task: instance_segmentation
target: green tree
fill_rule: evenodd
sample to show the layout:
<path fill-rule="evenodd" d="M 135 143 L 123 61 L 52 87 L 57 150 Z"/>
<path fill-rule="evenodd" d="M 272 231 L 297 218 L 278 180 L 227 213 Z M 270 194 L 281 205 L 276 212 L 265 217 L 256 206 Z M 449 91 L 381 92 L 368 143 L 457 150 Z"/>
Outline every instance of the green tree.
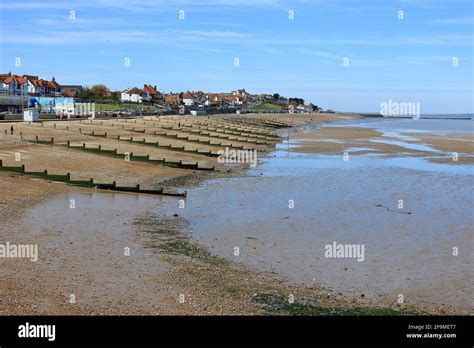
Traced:
<path fill-rule="evenodd" d="M 81 91 L 78 92 L 77 97 L 82 100 L 87 101 L 93 98 L 93 94 L 90 88 L 88 87 L 83 87 Z"/>
<path fill-rule="evenodd" d="M 104 85 L 102 84 L 98 84 L 91 87 L 91 91 L 94 99 L 101 99 L 107 97 L 108 92 L 109 94 L 109 89 Z"/>

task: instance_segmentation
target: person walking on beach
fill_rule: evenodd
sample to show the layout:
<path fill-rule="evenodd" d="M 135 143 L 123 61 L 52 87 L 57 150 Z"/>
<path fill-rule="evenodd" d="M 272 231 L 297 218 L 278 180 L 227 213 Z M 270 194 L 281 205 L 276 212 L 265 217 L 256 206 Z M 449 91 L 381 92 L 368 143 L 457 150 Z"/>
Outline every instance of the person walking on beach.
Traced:
<path fill-rule="evenodd" d="M 11 136 L 12 134 L 13 136 L 14 129 L 13 124 L 10 129 Z"/>

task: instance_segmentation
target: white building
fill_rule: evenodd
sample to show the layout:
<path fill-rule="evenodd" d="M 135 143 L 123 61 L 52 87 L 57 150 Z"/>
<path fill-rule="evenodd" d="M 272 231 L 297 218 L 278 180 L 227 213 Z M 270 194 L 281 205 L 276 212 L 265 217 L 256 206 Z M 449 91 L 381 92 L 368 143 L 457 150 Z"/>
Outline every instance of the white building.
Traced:
<path fill-rule="evenodd" d="M 185 106 L 193 106 L 197 103 L 197 99 L 189 92 L 187 92 L 183 94 L 182 100 Z"/>
<path fill-rule="evenodd" d="M 141 103 L 151 101 L 151 96 L 147 93 L 144 91 L 136 87 L 129 90 L 124 90 L 121 94 L 121 101 L 124 102 Z"/>

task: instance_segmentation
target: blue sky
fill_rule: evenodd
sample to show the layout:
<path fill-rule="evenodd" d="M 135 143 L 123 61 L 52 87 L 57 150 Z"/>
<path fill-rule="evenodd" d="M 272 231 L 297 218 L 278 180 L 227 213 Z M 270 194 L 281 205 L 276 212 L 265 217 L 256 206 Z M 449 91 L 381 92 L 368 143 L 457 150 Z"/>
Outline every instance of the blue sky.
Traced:
<path fill-rule="evenodd" d="M 288 97 L 298 96 L 323 107 L 344 111 L 380 111 L 380 103 L 387 101 L 420 102 L 422 113 L 473 112 L 473 33 L 474 21 L 473 0 L 294 0 L 290 1 L 270 0 L 150 0 L 49 1 L 2 0 L 0 4 L 0 71 L 21 74 L 34 74 L 48 79 L 54 76 L 59 83 L 90 85 L 103 83 L 113 90 L 153 83 L 162 92 L 189 90 L 217 92 L 245 88 L 252 93 L 279 93 Z M 457 58 L 459 66 L 453 67 L 453 58 Z M 234 57 L 239 59 L 239 66 L 234 66 Z M 349 66 L 343 66 L 344 58 L 348 59 Z M 184 10 L 184 19 L 180 19 L 180 10 Z M 289 11 L 294 11 L 294 19 L 290 19 Z M 399 11 L 403 11 L 403 19 L 399 19 Z M 127 57 L 131 65 L 124 65 Z"/>

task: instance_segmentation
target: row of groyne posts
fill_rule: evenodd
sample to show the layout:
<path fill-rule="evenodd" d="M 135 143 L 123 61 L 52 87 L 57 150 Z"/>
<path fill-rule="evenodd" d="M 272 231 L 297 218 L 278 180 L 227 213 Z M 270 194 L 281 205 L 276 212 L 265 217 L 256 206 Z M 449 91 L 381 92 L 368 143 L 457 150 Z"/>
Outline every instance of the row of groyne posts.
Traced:
<path fill-rule="evenodd" d="M 17 166 L 3 166 L 3 160 L 0 160 L 0 171 L 14 172 L 55 182 L 63 182 L 75 186 L 100 189 L 105 190 L 109 190 L 125 192 L 145 193 L 146 194 L 164 195 L 182 197 L 186 197 L 187 193 L 186 191 L 181 192 L 168 190 L 163 187 L 157 190 L 142 189 L 139 184 L 131 187 L 117 186 L 116 180 L 109 184 L 107 183 L 96 183 L 92 177 L 88 180 L 72 180 L 70 172 L 64 175 L 53 174 L 49 174 L 47 170 L 37 172 L 33 171 L 26 171 L 25 165 Z"/>
<path fill-rule="evenodd" d="M 70 172 L 64 175 L 56 174 L 49 174 L 47 170 L 37 172 L 33 171 L 26 171 L 25 165 L 17 166 L 3 166 L 3 160 L 0 160 L 0 171 L 14 172 L 55 182 L 61 182 L 75 186 L 118 191 L 182 197 L 186 197 L 187 191 L 179 192 L 175 189 L 171 190 L 162 187 L 157 190 L 142 189 L 139 184 L 131 187 L 121 186 L 117 186 L 116 181 L 110 183 L 96 183 L 92 177 L 88 180 L 72 180 Z M 180 168 L 198 170 L 215 170 L 214 166 L 210 168 L 200 168 L 198 162 L 194 163 L 183 163 L 183 161 L 171 161 L 164 159 L 151 159 L 150 155 L 142 156 L 134 156 L 133 152 L 120 154 L 117 149 L 111 150 L 102 149 L 101 144 L 96 147 L 87 147 L 85 143 L 79 146 L 73 145 L 68 140 L 66 147 L 76 149 L 120 157 L 132 161 L 142 161 Z M 157 142 L 146 142 L 145 139 L 138 140 L 134 140 L 133 137 L 127 138 L 123 138 L 119 135 L 116 139 L 146 145 L 161 147 L 173 150 L 188 152 L 194 152 L 205 155 L 216 156 L 218 155 L 210 151 L 187 150 L 183 147 L 174 147 L 171 145 L 161 145 Z M 25 140 L 32 142 L 51 145 L 55 144 L 54 137 L 47 140 L 42 140 L 36 135 L 34 140 Z M 212 144 L 210 140 L 205 141 L 200 139 L 192 140 L 187 137 L 181 137 L 189 141 L 223 146 L 223 143 Z M 107 133 L 103 134 L 96 134 L 93 130 L 91 134 L 85 134 L 80 130 L 82 134 L 107 138 Z M 273 127 L 278 128 L 285 126 L 284 124 L 274 124 Z M 244 146 L 238 146 L 230 145 L 229 147 L 244 149 Z M 20 139 L 24 140 L 22 131 L 20 133 Z M 170 135 L 169 136 L 180 139 L 178 135 Z M 157 132 L 153 135 L 163 135 Z M 131 131 L 141 132 L 134 129 Z M 7 129 L 4 133 L 7 134 Z"/>
<path fill-rule="evenodd" d="M 20 131 L 20 138 L 23 140 L 46 145 L 52 145 L 67 146 L 68 148 L 77 149 L 93 153 L 118 157 L 130 161 L 136 161 L 145 162 L 164 165 L 165 166 L 176 168 L 204 171 L 215 171 L 215 166 L 209 167 L 203 167 L 199 166 L 199 162 L 192 163 L 188 163 L 181 161 L 173 161 L 165 158 L 157 159 L 150 158 L 150 154 L 144 155 L 135 155 L 131 152 L 119 153 L 117 149 L 109 150 L 103 149 L 101 144 L 96 147 L 86 146 L 86 142 L 79 145 L 74 145 L 68 140 L 66 144 L 59 144 L 55 143 L 54 137 L 47 139 L 41 139 L 36 135 L 34 140 L 23 139 L 23 135 Z M 119 140 L 130 141 L 134 143 L 161 147 L 173 150 L 179 150 L 192 153 L 195 150 L 185 150 L 184 147 L 173 147 L 170 145 L 165 146 L 158 143 L 147 143 L 144 141 L 137 141 L 132 138 L 124 139 L 119 137 Z M 196 153 L 211 156 L 218 156 L 218 153 L 196 151 Z M 105 135 L 94 135 L 101 137 L 107 137 L 106 133 Z"/>

